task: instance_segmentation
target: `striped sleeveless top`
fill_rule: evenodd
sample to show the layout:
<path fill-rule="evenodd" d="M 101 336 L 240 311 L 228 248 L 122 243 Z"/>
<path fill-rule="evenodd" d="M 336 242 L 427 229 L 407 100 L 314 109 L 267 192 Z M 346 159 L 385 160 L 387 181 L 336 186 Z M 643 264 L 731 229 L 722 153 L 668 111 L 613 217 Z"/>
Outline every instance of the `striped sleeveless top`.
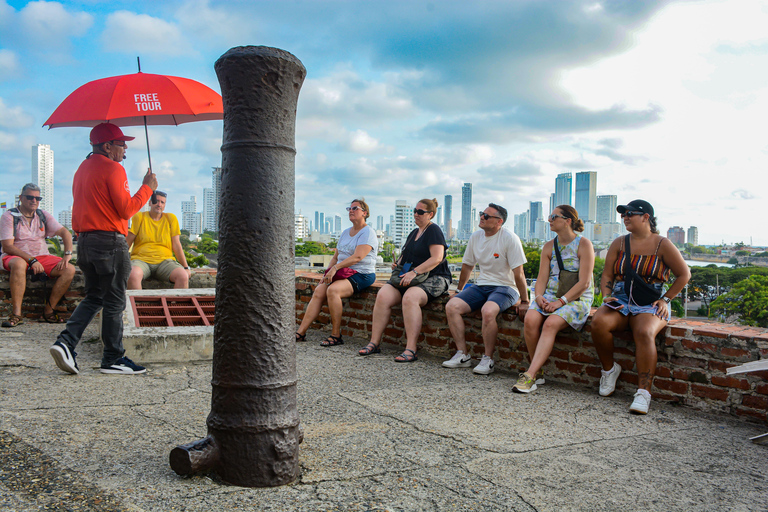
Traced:
<path fill-rule="evenodd" d="M 648 283 L 655 282 L 665 282 L 669 279 L 670 273 L 670 268 L 666 266 L 661 256 L 658 256 L 658 250 L 664 238 L 662 236 L 653 255 L 643 255 L 631 254 L 631 264 L 639 276 L 643 277 Z M 624 250 L 624 241 L 622 238 L 621 247 L 614 265 L 614 275 L 616 280 L 619 281 L 624 279 L 623 271 L 626 254 Z"/>

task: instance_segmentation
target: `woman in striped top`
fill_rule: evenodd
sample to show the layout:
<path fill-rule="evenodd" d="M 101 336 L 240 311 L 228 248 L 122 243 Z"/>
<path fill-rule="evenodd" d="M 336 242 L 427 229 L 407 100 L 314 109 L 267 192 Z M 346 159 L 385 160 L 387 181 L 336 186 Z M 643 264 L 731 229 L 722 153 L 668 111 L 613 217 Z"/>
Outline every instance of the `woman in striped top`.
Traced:
<path fill-rule="evenodd" d="M 671 241 L 659 235 L 652 205 L 643 200 L 635 200 L 617 207 L 629 235 L 615 239 L 608 250 L 601 282 L 603 304 L 595 314 L 591 324 L 593 341 L 602 365 L 599 393 L 603 397 L 613 394 L 622 367 L 614 361 L 614 345 L 612 331 L 621 331 L 629 327 L 632 331 L 636 349 L 638 388 L 629 412 L 647 414 L 651 398 L 650 393 L 657 361 L 656 337 L 667 324 L 670 318 L 669 302 L 680 293 L 690 279 L 690 271 L 681 254 Z M 656 290 L 659 298 L 647 305 L 640 305 L 625 288 L 625 274 L 627 255 L 625 244 L 628 238 L 631 256 L 631 267 L 651 288 Z M 669 279 L 670 271 L 677 277 L 665 292 L 664 283 Z"/>

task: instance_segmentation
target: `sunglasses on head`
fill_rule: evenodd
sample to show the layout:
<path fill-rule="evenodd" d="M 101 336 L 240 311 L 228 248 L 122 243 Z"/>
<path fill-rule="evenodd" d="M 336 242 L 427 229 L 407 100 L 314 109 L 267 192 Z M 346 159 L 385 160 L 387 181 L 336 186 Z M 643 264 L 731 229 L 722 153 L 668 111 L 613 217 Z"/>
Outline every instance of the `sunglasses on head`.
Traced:
<path fill-rule="evenodd" d="M 29 195 L 24 195 L 24 196 L 27 200 L 34 201 L 41 201 L 43 197 L 39 196 Z"/>
<path fill-rule="evenodd" d="M 353 206 L 351 207 L 346 207 L 346 209 L 348 212 L 351 211 L 363 210 L 364 209 L 358 206 Z"/>
<path fill-rule="evenodd" d="M 431 213 L 430 211 L 416 208 L 414 208 L 413 212 L 414 214 L 423 215 L 427 213 Z"/>
<path fill-rule="evenodd" d="M 501 219 L 501 217 L 490 215 L 484 212 L 482 212 L 478 215 L 485 220 L 487 220 L 490 218 L 494 218 Z"/>
<path fill-rule="evenodd" d="M 643 212 L 633 211 L 626 211 L 620 215 L 623 218 L 630 218 L 634 216 L 641 216 L 645 214 Z"/>

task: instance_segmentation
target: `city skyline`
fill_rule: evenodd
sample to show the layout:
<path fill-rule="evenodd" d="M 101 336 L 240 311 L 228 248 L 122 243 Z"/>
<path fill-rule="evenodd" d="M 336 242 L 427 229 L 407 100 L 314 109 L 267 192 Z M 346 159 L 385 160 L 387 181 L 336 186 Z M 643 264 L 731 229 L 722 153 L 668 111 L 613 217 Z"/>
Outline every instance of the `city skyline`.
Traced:
<path fill-rule="evenodd" d="M 640 197 L 654 204 L 662 233 L 672 226 L 698 226 L 701 245 L 742 242 L 768 246 L 768 234 L 755 214 L 767 192 L 752 182 L 768 165 L 768 147 L 762 135 L 761 113 L 768 110 L 768 93 L 761 71 L 768 62 L 764 36 L 768 13 L 763 2 L 752 0 L 613 2 L 493 2 L 484 7 L 448 0 L 439 3 L 267 2 L 257 0 L 230 5 L 210 0 L 137 1 L 126 4 L 0 0 L 0 201 L 10 205 L 29 175 L 29 147 L 47 143 L 56 154 L 54 216 L 71 205 L 71 181 L 75 171 L 89 151 L 87 128 L 44 129 L 41 124 L 68 94 L 89 80 L 136 72 L 136 57 L 140 55 L 143 72 L 189 77 L 219 90 L 212 63 L 231 47 L 248 44 L 274 46 L 295 54 L 308 69 L 297 107 L 295 211 L 341 214 L 351 198 L 365 196 L 374 215 L 391 215 L 394 200 L 454 196 L 453 229 L 460 217 L 459 192 L 463 183 L 473 183 L 473 205 L 502 204 L 512 213 L 526 210 L 531 200 L 549 208 L 552 182 L 561 173 L 595 171 L 601 174 L 599 193 L 610 190 L 621 204 Z M 210 168 L 221 165 L 222 122 L 209 121 L 172 127 L 149 127 L 154 165 L 162 190 L 169 192 L 168 211 L 181 214 L 181 201 L 195 195 L 204 203 L 203 189 L 210 187 Z M 125 164 L 131 191 L 136 192 L 148 165 L 142 127 L 127 127 L 123 130 L 137 140 L 129 142 Z"/>

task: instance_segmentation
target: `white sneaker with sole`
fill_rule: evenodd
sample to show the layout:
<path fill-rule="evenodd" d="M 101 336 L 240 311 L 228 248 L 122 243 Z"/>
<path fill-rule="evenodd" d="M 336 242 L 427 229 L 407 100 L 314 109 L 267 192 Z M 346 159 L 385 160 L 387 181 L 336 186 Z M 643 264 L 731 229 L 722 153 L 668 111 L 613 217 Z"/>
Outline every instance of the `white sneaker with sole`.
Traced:
<path fill-rule="evenodd" d="M 442 366 L 448 368 L 456 368 L 471 367 L 471 356 L 468 355 L 459 350 L 451 359 L 442 363 Z"/>
<path fill-rule="evenodd" d="M 599 396 L 609 396 L 613 394 L 615 390 L 616 383 L 621 372 L 621 366 L 614 362 L 613 371 L 609 374 L 603 370 L 601 370 L 601 376 L 599 388 Z"/>
<path fill-rule="evenodd" d="M 639 389 L 634 396 L 634 400 L 630 407 L 630 412 L 637 414 L 643 414 L 643 415 L 648 413 L 649 407 L 652 398 L 641 391 Z"/>
<path fill-rule="evenodd" d="M 477 374 L 487 375 L 494 372 L 494 362 L 492 358 L 483 354 L 481 361 L 472 371 Z"/>

